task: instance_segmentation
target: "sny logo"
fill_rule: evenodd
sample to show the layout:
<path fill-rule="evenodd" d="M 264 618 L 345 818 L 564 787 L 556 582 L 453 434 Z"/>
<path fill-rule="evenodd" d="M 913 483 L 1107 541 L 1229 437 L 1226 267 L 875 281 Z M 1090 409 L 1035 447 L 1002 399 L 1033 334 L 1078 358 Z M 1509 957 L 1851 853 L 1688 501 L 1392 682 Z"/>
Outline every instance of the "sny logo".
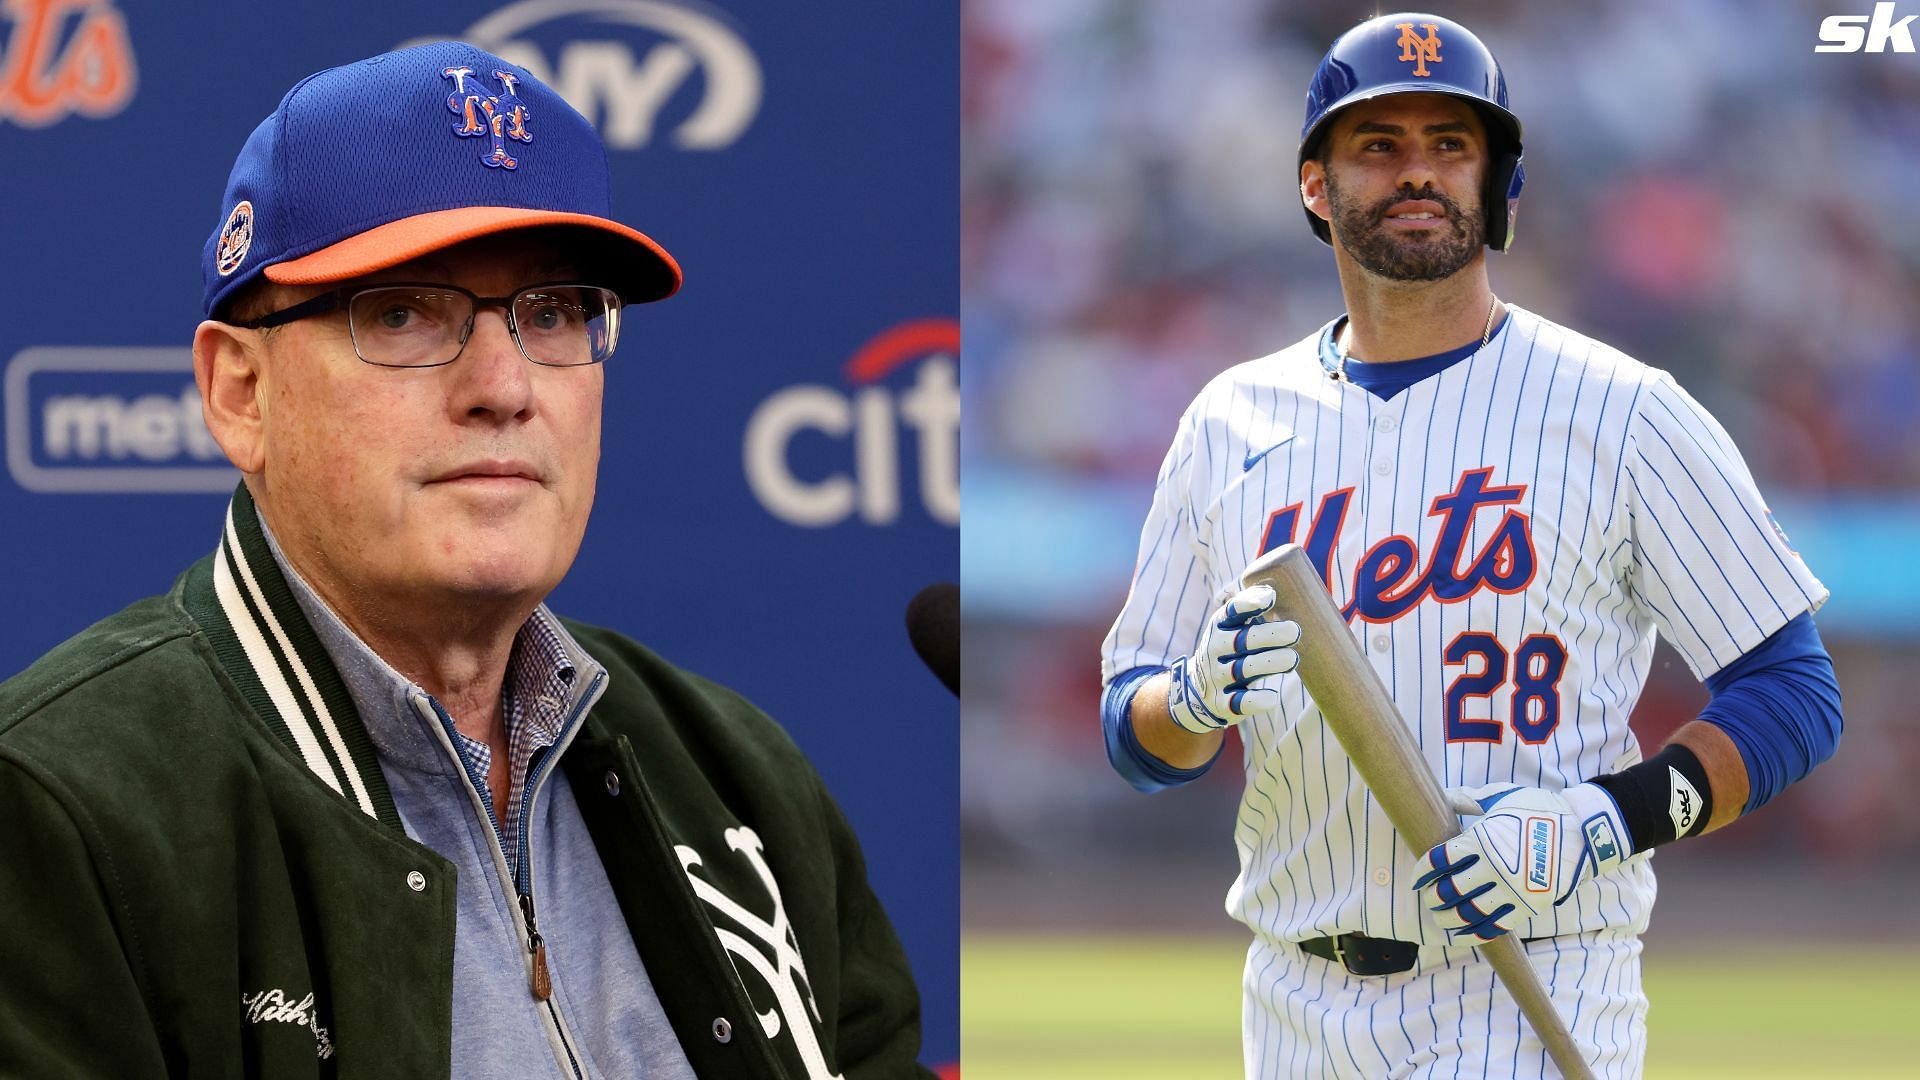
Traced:
<path fill-rule="evenodd" d="M 1437 25 L 1429 23 L 1418 24 L 1428 32 L 1424 38 L 1415 33 L 1415 23 L 1399 23 L 1395 26 L 1402 32 L 1396 43 L 1402 48 L 1399 60 L 1417 64 L 1411 74 L 1418 77 L 1429 77 L 1431 73 L 1427 66 L 1428 62 L 1441 63 L 1440 48 L 1441 42 L 1437 35 Z"/>
<path fill-rule="evenodd" d="M 1910 26 L 1918 16 L 1909 15 L 1894 21 L 1896 4 L 1890 0 L 1875 4 L 1872 15 L 1837 15 L 1826 17 L 1820 24 L 1820 44 L 1815 46 L 1814 52 L 1858 52 L 1883 53 L 1891 46 L 1893 52 L 1912 53 L 1916 51 Z"/>
<path fill-rule="evenodd" d="M 534 136 L 527 130 L 528 109 L 515 92 L 517 78 L 510 73 L 496 70 L 492 73 L 502 87 L 499 95 L 486 94 L 475 80 L 475 89 L 469 90 L 466 78 L 474 73 L 472 68 L 452 67 L 443 70 L 443 76 L 455 80 L 455 90 L 448 96 L 447 107 L 462 119 L 452 130 L 457 135 L 464 137 L 491 137 L 491 148 L 482 152 L 482 160 L 488 167 L 514 169 L 519 161 L 508 153 L 506 139 L 530 144 Z"/>
<path fill-rule="evenodd" d="M 519 0 L 484 15 L 461 32 L 411 40 L 405 44 L 452 39 L 473 42 L 548 85 L 598 128 L 609 150 L 638 150 L 658 143 L 689 151 L 722 150 L 741 138 L 759 110 L 763 77 L 758 60 L 736 28 L 708 5 L 672 0 Z"/>

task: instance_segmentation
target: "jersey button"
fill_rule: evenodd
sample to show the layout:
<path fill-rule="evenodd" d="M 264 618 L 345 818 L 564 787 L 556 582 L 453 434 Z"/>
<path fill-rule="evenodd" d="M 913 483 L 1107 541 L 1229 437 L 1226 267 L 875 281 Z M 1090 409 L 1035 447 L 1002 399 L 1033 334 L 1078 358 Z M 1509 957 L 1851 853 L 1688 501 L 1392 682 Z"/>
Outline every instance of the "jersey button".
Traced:
<path fill-rule="evenodd" d="M 1385 652 L 1390 648 L 1390 640 L 1388 636 L 1384 634 L 1378 634 L 1373 639 L 1373 646 L 1376 651 Z"/>
<path fill-rule="evenodd" d="M 1376 460 L 1373 467 L 1374 472 L 1378 475 L 1384 477 L 1390 474 L 1393 468 L 1392 463 L 1389 459 L 1383 457 Z"/>
<path fill-rule="evenodd" d="M 1392 432 L 1397 426 L 1396 420 L 1390 416 L 1382 416 L 1376 420 L 1375 425 L 1377 430 L 1383 432 Z"/>
<path fill-rule="evenodd" d="M 1386 868 L 1376 868 L 1373 872 L 1372 877 L 1373 883 L 1378 886 L 1386 886 L 1390 884 L 1391 878 L 1390 871 Z"/>

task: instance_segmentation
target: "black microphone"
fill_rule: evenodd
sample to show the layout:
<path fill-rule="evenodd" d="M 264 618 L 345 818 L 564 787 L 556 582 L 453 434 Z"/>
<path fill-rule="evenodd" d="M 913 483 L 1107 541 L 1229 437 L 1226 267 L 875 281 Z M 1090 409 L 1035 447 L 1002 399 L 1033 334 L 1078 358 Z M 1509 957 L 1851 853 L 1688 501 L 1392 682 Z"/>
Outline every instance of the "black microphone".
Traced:
<path fill-rule="evenodd" d="M 909 637 L 915 651 L 931 671 L 955 694 L 959 694 L 960 651 L 959 646 L 959 585 L 952 583 L 936 583 L 923 588 L 906 607 L 905 619 Z"/>

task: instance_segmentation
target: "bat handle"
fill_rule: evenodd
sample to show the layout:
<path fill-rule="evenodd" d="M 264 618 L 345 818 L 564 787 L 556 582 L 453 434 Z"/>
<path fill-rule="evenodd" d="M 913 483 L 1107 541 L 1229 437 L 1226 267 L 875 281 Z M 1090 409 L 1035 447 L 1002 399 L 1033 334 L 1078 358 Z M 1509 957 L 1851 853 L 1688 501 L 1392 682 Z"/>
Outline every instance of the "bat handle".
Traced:
<path fill-rule="evenodd" d="M 1479 948 L 1544 1044 L 1553 1062 L 1568 1080 L 1593 1080 L 1594 1075 L 1575 1044 L 1571 1034 L 1532 967 L 1520 940 L 1509 934 L 1482 944 Z"/>
<path fill-rule="evenodd" d="M 1334 605 L 1323 582 L 1303 550 L 1289 543 L 1260 557 L 1242 573 L 1243 585 L 1266 584 L 1276 589 L 1275 612 L 1300 623 L 1302 647 L 1297 674 L 1374 797 L 1412 852 L 1421 854 L 1459 832 L 1459 820 L 1389 694 L 1355 640 L 1345 616 Z M 1577 1050 L 1571 1034 L 1516 937 L 1505 935 L 1479 947 L 1565 1077 L 1587 1080 L 1593 1075 Z"/>

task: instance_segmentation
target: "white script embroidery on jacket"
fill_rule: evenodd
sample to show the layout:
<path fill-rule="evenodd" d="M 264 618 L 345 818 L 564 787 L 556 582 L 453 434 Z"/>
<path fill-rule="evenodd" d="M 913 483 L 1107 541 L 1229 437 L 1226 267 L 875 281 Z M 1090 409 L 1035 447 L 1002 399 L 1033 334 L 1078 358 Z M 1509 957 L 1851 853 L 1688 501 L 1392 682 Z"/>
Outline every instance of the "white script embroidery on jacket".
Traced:
<path fill-rule="evenodd" d="M 291 1001 L 286 993 L 278 989 L 269 989 L 241 995 L 241 1003 L 246 1010 L 245 1019 L 251 1023 L 266 1023 L 275 1022 L 292 1023 L 309 1029 L 315 1037 L 318 1059 L 330 1058 L 334 1051 L 329 1030 L 319 1024 L 318 1013 L 314 1006 L 314 996 L 311 992 L 296 1001 Z"/>
<path fill-rule="evenodd" d="M 675 845 L 677 853 L 698 898 L 764 943 L 766 952 L 740 934 L 716 924 L 716 935 L 729 954 L 751 967 L 771 989 L 778 1007 L 757 1015 L 769 1040 L 789 1031 L 811 1080 L 844 1080 L 827 1065 L 816 1028 L 821 1023 L 818 1007 L 776 882 L 763 856 L 763 842 L 751 828 L 739 827 L 726 830 L 724 836 L 729 848 L 747 858 L 773 901 L 772 920 L 763 919 L 692 872 L 703 863 L 699 852 L 685 845 Z"/>

